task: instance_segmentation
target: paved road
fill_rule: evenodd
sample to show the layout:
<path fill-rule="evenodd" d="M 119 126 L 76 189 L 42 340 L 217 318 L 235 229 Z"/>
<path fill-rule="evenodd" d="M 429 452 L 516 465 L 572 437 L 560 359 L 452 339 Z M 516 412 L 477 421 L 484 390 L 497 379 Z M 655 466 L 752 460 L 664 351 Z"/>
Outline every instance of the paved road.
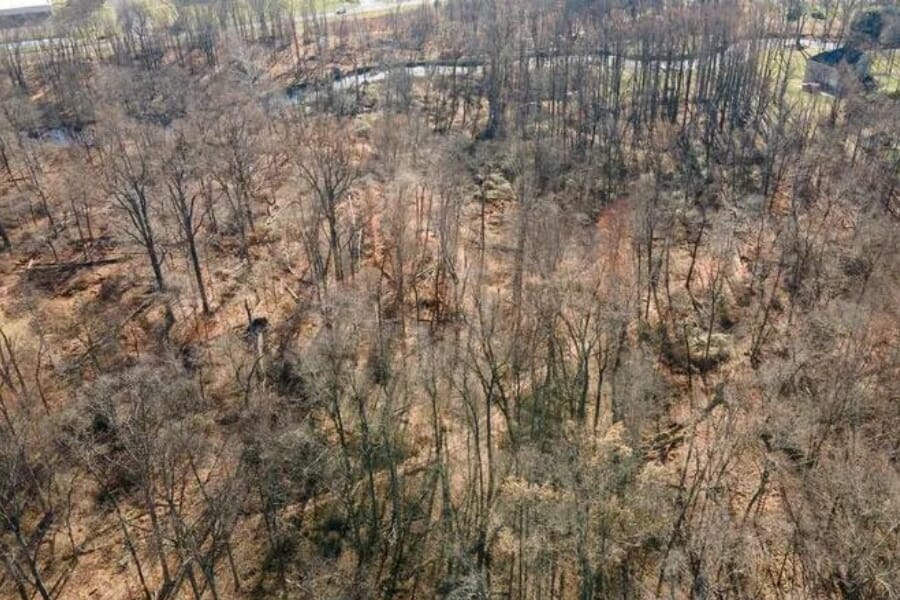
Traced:
<path fill-rule="evenodd" d="M 362 14 L 384 12 L 396 9 L 405 10 L 411 9 L 428 3 L 431 0 L 361 0 L 355 4 L 346 4 L 344 14 L 349 15 L 358 15 Z M 327 13 L 329 16 L 338 14 L 339 8 Z"/>

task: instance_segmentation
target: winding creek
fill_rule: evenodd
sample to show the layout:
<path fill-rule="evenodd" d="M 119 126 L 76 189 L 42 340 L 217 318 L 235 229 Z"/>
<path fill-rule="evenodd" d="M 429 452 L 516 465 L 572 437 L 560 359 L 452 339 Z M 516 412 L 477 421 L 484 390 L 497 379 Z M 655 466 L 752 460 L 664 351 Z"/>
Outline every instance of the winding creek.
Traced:
<path fill-rule="evenodd" d="M 385 64 L 360 67 L 347 72 L 335 71 L 333 78 L 319 81 L 300 81 L 288 87 L 286 91 L 287 98 L 293 102 L 303 102 L 306 97 L 313 93 L 354 91 L 373 83 L 384 82 L 390 75 L 403 74 L 412 78 L 420 78 L 440 76 L 480 77 L 484 70 L 484 61 L 477 59 L 465 59 L 456 61 L 422 61 L 384 65 Z M 624 70 L 636 70 L 646 65 L 657 67 L 663 70 L 688 70 L 697 68 L 701 58 L 691 57 L 670 60 L 630 56 L 618 58 Z M 837 47 L 838 43 L 803 37 L 799 51 L 816 52 L 831 50 Z M 541 53 L 528 57 L 529 66 L 538 66 L 567 58 L 567 56 Z M 606 62 L 610 67 L 618 57 L 611 53 L 599 52 L 586 58 L 592 62 Z M 783 44 L 786 48 L 796 43 L 793 38 L 769 37 L 758 40 L 764 43 Z M 728 46 L 712 56 L 725 56 L 739 48 L 748 46 L 753 41 L 744 41 Z"/>

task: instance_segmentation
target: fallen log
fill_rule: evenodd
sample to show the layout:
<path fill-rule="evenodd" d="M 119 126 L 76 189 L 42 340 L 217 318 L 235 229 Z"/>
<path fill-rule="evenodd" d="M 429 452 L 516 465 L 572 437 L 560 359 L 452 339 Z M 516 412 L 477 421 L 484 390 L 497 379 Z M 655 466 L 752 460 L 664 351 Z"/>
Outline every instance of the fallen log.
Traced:
<path fill-rule="evenodd" d="M 98 267 L 123 262 L 125 259 L 121 257 L 113 258 L 100 259 L 89 261 L 74 262 L 37 264 L 29 263 L 25 268 L 25 272 L 35 271 L 39 272 L 76 270 L 80 269 Z"/>

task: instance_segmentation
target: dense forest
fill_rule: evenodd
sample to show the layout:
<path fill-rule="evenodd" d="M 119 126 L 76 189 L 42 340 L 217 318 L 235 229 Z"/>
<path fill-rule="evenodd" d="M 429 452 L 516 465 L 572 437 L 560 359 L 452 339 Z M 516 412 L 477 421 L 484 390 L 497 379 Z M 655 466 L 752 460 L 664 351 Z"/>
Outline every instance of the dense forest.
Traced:
<path fill-rule="evenodd" d="M 441 0 L 348 4 L 311 0 L 56 0 L 49 18 L 0 19 L 0 599 L 389 599 L 502 600 L 900 598 L 900 26 L 900 7 L 857 0 Z"/>

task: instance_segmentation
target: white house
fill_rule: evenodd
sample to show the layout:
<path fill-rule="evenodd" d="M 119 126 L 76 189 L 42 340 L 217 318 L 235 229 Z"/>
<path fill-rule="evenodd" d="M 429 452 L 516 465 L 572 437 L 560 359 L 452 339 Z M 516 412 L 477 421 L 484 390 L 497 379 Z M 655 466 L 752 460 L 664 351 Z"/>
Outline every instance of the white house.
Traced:
<path fill-rule="evenodd" d="M 48 16 L 52 14 L 52 0 L 0 0 L 0 18 L 16 18 L 20 17 L 27 18 L 44 16 Z"/>

